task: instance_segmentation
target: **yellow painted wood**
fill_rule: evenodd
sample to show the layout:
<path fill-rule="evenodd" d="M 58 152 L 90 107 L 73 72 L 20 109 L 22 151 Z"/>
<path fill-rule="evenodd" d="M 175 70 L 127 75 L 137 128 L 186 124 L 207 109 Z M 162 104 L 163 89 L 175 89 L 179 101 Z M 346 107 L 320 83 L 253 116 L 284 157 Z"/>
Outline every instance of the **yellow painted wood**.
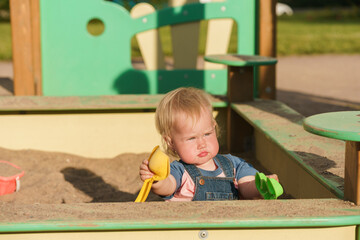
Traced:
<path fill-rule="evenodd" d="M 137 34 L 136 37 L 145 65 L 146 69 L 151 70 L 161 69 L 165 69 L 165 61 L 160 39 L 160 35 L 159 34 L 158 29 L 153 29 Z M 156 11 L 154 7 L 150 4 L 146 3 L 139 3 L 134 6 L 131 10 L 131 16 L 134 18 L 138 18 Z M 146 18 L 141 19 L 145 25 L 147 21 Z"/>
<path fill-rule="evenodd" d="M 314 198 L 343 197 L 344 180 L 342 173 L 345 161 L 341 157 L 344 153 L 344 143 L 331 139 L 324 138 L 316 136 L 305 131 L 302 127 L 303 116 L 277 101 L 259 99 L 255 101 L 239 104 L 233 104 L 232 108 L 249 123 L 255 128 L 255 142 L 256 158 L 264 167 L 270 171 L 278 174 L 281 182 L 285 184 L 285 191 L 297 198 Z M 336 165 L 328 169 L 330 174 L 319 168 L 315 160 L 331 162 L 336 160 Z"/>
<path fill-rule="evenodd" d="M 22 239 L 33 240 L 46 240 L 50 239 L 55 240 L 64 240 L 62 239 L 73 240 L 83 239 L 92 240 L 105 239 L 109 240 L 128 239 L 136 240 L 149 239 L 163 240 L 174 239 L 180 239 L 178 240 L 189 239 L 241 239 L 264 240 L 262 239 L 275 240 L 286 240 L 290 239 L 295 240 L 311 239 L 324 240 L 355 239 L 356 235 L 356 226 L 347 226 L 346 227 L 314 228 L 272 229 L 227 229 L 219 230 L 215 229 L 193 230 L 171 230 L 139 231 L 100 232 L 72 232 L 46 233 L 34 233 L 4 234 L 0 234 L 0 240 L 18 240 Z M 207 237 L 201 238 L 200 234 Z"/>
<path fill-rule="evenodd" d="M 27 149 L 31 149 L 45 151 L 53 151 L 73 154 L 91 158 L 111 158 L 123 153 L 137 153 L 150 152 L 157 145 L 161 145 L 161 139 L 155 128 L 155 124 L 154 113 L 136 112 L 130 113 L 90 113 L 82 114 L 78 113 L 70 114 L 41 114 L 29 115 L 31 114 L 0 115 L 0 147 L 16 150 Z M 223 116 L 218 111 L 214 111 L 214 118 L 220 118 L 220 123 Z"/>
<path fill-rule="evenodd" d="M 174 69 L 196 69 L 197 65 L 198 47 L 199 38 L 200 22 L 192 22 L 194 23 L 189 23 L 171 26 L 171 32 L 173 53 L 174 63 Z M 200 2 L 197 0 L 170 0 L 168 4 L 172 7 L 181 6 L 190 3 Z M 190 13 L 183 11 L 178 14 L 186 15 Z"/>
<path fill-rule="evenodd" d="M 233 25 L 233 19 L 214 19 L 208 21 L 208 25 L 206 42 L 205 55 L 220 54 L 225 54 L 227 53 L 230 40 L 231 33 Z M 227 66 L 220 64 L 215 64 L 210 62 L 204 61 L 204 69 L 222 69 Z M 214 0 L 211 2 L 223 2 L 223 0 Z M 227 9 L 223 9 L 224 11 Z"/>
<path fill-rule="evenodd" d="M 255 130 L 255 145 L 256 153 L 255 155 L 258 162 L 270 172 L 278 174 L 281 183 L 286 193 L 297 199 L 328 198 L 336 198 L 336 195 L 334 194 L 327 188 L 316 180 L 297 163 L 286 152 L 282 150 L 273 142 L 258 130 Z"/>
<path fill-rule="evenodd" d="M 6 115 L 0 116 L 0 147 L 17 150 L 22 149 L 31 149 L 47 151 L 55 151 L 69 153 L 92 158 L 114 157 L 119 154 L 129 152 L 135 153 L 150 152 L 154 146 L 161 144 L 159 135 L 156 131 L 154 124 L 154 113 L 111 113 L 107 114 L 59 114 L 37 115 Z"/>
<path fill-rule="evenodd" d="M 233 20 L 229 19 L 220 19 L 216 20 L 209 20 L 208 26 L 207 39 L 206 44 L 205 55 L 218 54 L 226 54 L 228 49 L 233 22 Z M 204 69 L 221 69 L 225 68 L 225 65 L 211 63 L 206 61 L 204 64 Z"/>

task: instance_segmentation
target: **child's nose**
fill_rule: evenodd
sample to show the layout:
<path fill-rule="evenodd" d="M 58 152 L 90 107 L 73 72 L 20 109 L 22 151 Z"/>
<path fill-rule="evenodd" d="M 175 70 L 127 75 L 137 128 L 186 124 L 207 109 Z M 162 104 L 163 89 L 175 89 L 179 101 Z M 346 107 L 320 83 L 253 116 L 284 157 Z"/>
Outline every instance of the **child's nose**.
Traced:
<path fill-rule="evenodd" d="M 198 139 L 198 144 L 197 142 L 198 148 L 202 148 L 206 146 L 206 142 L 205 138 L 201 137 Z"/>

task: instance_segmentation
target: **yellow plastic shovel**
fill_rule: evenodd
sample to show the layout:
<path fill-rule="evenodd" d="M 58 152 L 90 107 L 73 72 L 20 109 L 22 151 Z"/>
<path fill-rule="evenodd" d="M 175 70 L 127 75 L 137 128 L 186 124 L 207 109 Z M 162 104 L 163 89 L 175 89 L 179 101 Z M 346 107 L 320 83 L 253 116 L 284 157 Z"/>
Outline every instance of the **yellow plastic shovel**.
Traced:
<path fill-rule="evenodd" d="M 154 174 L 153 178 L 147 179 L 145 180 L 141 189 L 135 201 L 136 202 L 142 202 L 146 201 L 152 185 L 154 181 L 157 181 L 162 180 L 167 178 L 170 172 L 170 161 L 168 156 L 163 152 L 159 149 L 159 146 L 156 146 L 153 150 L 149 158 L 149 168 Z"/>

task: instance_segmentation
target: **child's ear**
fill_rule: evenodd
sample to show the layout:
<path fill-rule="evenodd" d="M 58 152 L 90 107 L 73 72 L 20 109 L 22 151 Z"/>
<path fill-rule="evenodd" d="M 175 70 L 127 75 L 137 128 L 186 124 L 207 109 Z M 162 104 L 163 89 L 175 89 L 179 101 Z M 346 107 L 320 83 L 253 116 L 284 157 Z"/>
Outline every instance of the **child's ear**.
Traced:
<path fill-rule="evenodd" d="M 163 136 L 163 138 L 165 142 L 170 149 L 173 149 L 173 144 L 172 140 L 170 136 Z"/>

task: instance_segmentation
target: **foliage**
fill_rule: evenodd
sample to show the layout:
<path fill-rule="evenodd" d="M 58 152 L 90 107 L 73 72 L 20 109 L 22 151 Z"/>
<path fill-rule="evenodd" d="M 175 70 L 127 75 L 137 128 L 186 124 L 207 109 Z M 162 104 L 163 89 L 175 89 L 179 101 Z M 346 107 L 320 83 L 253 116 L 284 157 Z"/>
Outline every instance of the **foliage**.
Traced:
<path fill-rule="evenodd" d="M 9 10 L 9 0 L 0 0 L 0 10 Z"/>
<path fill-rule="evenodd" d="M 316 10 L 295 12 L 293 16 L 282 16 L 278 18 L 277 31 L 277 50 L 278 56 L 291 55 L 329 54 L 360 54 L 360 43 L 359 39 L 360 35 L 360 20 L 359 9 L 355 7 L 348 9 L 335 9 L 327 8 L 323 10 Z M 0 60 L 11 60 L 11 32 L 9 22 L 0 22 Z M 166 55 L 172 55 L 172 51 L 170 35 L 170 28 L 168 26 L 160 28 L 160 33 L 164 51 Z M 206 27 L 206 21 L 201 22 L 201 32 L 199 42 L 199 50 L 200 54 L 204 54 Z M 229 52 L 236 52 L 236 28 L 234 27 L 230 43 Z M 132 38 L 132 56 L 140 56 L 140 52 L 137 45 L 135 38 Z"/>
<path fill-rule="evenodd" d="M 333 7 L 347 7 L 360 6 L 360 0 L 279 0 L 279 2 L 287 4 L 292 7 L 295 8 L 308 8 Z"/>
<path fill-rule="evenodd" d="M 0 60 L 9 60 L 12 58 L 11 45 L 11 33 L 10 24 L 5 22 L 0 22 Z"/>
<path fill-rule="evenodd" d="M 9 12 L 9 0 L 0 0 L 0 22 L 9 21 L 10 17 Z"/>
<path fill-rule="evenodd" d="M 327 9 L 322 11 L 307 11 L 295 13 L 292 17 L 284 16 L 278 18 L 277 51 L 279 56 L 288 55 L 330 54 L 360 54 L 360 41 L 358 40 L 360 35 L 360 17 L 357 9 L 343 10 L 340 9 L 332 10 Z"/>

